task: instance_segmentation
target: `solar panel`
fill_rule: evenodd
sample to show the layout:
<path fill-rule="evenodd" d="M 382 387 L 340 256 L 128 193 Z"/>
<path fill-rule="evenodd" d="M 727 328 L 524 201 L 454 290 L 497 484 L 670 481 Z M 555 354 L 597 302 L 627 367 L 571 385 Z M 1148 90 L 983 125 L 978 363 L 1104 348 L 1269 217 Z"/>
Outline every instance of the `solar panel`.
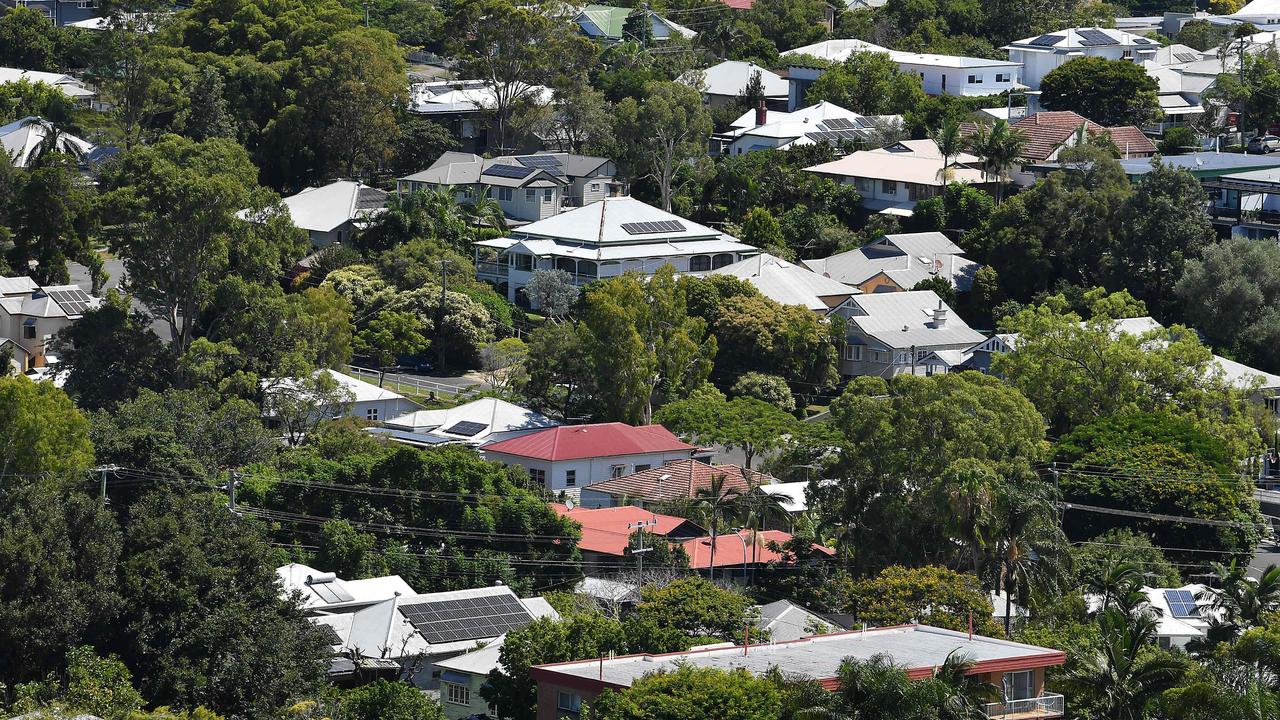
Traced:
<path fill-rule="evenodd" d="M 1081 45 L 1086 46 L 1094 46 L 1117 45 L 1119 42 L 1100 30 L 1092 29 L 1078 30 L 1077 32 L 1081 39 Z"/>
<path fill-rule="evenodd" d="M 1166 590 L 1164 595 L 1172 613 L 1175 618 L 1199 618 L 1200 615 L 1193 596 L 1191 592 L 1187 590 Z"/>
<path fill-rule="evenodd" d="M 630 235 L 681 232 L 686 229 L 682 222 L 671 220 L 631 223 L 622 223 L 621 228 Z"/>
<path fill-rule="evenodd" d="M 1199 58 L 1198 54 L 1192 53 L 1183 52 L 1181 53 L 1174 53 L 1175 57 L 1179 60 L 1183 62 L 1196 62 Z"/>
<path fill-rule="evenodd" d="M 483 174 L 492 176 L 514 178 L 523 178 L 534 172 L 534 168 L 528 167 L 521 165 L 494 164 L 484 170 Z"/>
<path fill-rule="evenodd" d="M 427 641 L 433 643 L 443 643 L 494 637 L 524 626 L 532 621 L 532 617 L 520 602 L 513 595 L 489 595 L 480 597 L 402 605 L 400 611 Z"/>
<path fill-rule="evenodd" d="M 821 123 L 827 130 L 854 129 L 856 126 L 851 121 L 845 118 L 830 118 Z"/>
<path fill-rule="evenodd" d="M 48 290 L 47 294 L 70 315 L 80 315 L 84 313 L 92 302 L 92 298 L 85 291 L 78 289 L 60 289 L 56 290 Z"/>
<path fill-rule="evenodd" d="M 472 421 L 461 421 L 444 430 L 444 432 L 461 436 L 472 437 L 479 433 L 488 427 L 486 424 Z"/>
<path fill-rule="evenodd" d="M 1030 41 L 1028 44 L 1034 46 L 1048 47 L 1056 45 L 1059 42 L 1066 36 L 1047 34 L 1038 37 Z"/>
<path fill-rule="evenodd" d="M 354 599 L 346 590 L 339 585 L 327 582 L 309 582 L 308 586 L 316 595 L 327 603 L 335 603 L 348 602 Z"/>
<path fill-rule="evenodd" d="M 516 158 L 523 164 L 530 167 L 559 167 L 561 164 L 559 158 L 551 155 L 533 155 L 531 156 L 523 156 Z"/>

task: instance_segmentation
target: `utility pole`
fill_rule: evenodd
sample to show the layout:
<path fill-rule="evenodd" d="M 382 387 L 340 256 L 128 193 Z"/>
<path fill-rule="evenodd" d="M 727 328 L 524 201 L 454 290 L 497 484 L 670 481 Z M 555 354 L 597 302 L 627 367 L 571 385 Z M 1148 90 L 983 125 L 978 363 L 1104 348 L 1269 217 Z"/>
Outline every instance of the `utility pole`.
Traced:
<path fill-rule="evenodd" d="M 639 530 L 639 547 L 632 550 L 633 555 L 637 555 L 639 580 L 638 581 L 639 586 L 638 590 L 642 590 L 644 585 L 643 566 L 644 553 L 648 552 L 653 549 L 644 547 L 645 532 L 645 528 L 652 527 L 657 525 L 656 517 L 651 517 L 650 519 L 627 524 L 628 530 Z"/>
<path fill-rule="evenodd" d="M 232 471 L 228 484 L 229 502 L 228 508 L 235 514 L 236 508 L 236 487 L 239 483 L 240 473 L 236 471 Z"/>
<path fill-rule="evenodd" d="M 436 357 L 441 369 L 444 365 L 444 359 L 439 348 L 439 341 L 443 331 L 443 320 L 445 315 L 445 311 L 447 279 L 447 272 L 450 261 L 446 259 L 442 259 L 441 264 L 441 290 L 438 310 L 436 318 L 435 341 L 433 344 L 436 349 Z"/>
<path fill-rule="evenodd" d="M 114 472 L 121 469 L 118 465 L 111 464 L 94 468 L 94 471 L 100 472 L 100 503 L 105 507 L 107 500 L 107 476 L 109 472 Z"/>
<path fill-rule="evenodd" d="M 369 26 L 369 4 L 368 0 L 364 0 L 363 4 L 364 12 L 364 24 L 367 29 Z"/>

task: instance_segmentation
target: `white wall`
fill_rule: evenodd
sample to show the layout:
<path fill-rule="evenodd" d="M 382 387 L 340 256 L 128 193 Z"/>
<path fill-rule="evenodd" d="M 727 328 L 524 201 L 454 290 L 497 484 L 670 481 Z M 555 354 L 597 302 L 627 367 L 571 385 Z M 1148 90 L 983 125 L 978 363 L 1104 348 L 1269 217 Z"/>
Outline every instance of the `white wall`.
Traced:
<path fill-rule="evenodd" d="M 898 60 L 898 66 L 901 71 L 921 76 L 923 88 L 927 94 L 934 95 L 946 94 L 950 95 L 971 96 L 993 95 L 1013 89 L 1018 81 L 1018 68 L 1013 66 L 990 66 L 973 68 L 947 67 Z M 997 76 L 1006 78 L 998 81 Z M 972 77 L 976 82 L 969 82 Z"/>
<path fill-rule="evenodd" d="M 382 422 L 412 412 L 421 408 L 406 399 L 394 399 L 353 402 L 346 416 L 355 418 Z M 370 415 L 371 411 L 376 413 L 376 418 Z"/>
<path fill-rule="evenodd" d="M 1129 59 L 1136 62 L 1151 58 L 1151 55 L 1138 53 L 1131 48 L 1116 45 L 1086 48 L 1074 50 L 1068 55 L 1066 51 L 1058 52 L 1037 52 L 1015 49 L 1009 51 L 1010 60 L 1023 63 L 1022 82 L 1033 90 L 1039 89 L 1043 77 L 1053 70 L 1071 60 L 1081 56 L 1101 57 L 1111 60 Z M 1126 50 L 1130 51 L 1130 57 L 1125 57 Z"/>
<path fill-rule="evenodd" d="M 621 474 L 626 475 L 636 472 L 636 465 L 646 465 L 656 468 L 667 463 L 692 458 L 692 451 L 681 451 L 587 458 L 554 462 L 521 457 L 488 451 L 480 448 L 486 459 L 526 468 L 542 470 L 546 473 L 547 487 L 553 492 L 567 491 L 575 497 L 582 487 L 614 477 L 614 466 L 622 466 Z M 570 471 L 577 473 L 574 486 L 567 485 L 566 474 Z"/>

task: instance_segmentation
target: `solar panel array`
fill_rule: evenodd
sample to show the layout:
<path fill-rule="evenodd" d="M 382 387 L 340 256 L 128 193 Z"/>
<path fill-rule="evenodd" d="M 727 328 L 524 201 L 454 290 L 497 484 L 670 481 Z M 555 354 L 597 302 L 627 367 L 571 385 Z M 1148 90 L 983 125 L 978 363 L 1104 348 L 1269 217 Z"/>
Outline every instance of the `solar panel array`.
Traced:
<path fill-rule="evenodd" d="M 523 178 L 534 172 L 534 168 L 528 167 L 522 165 L 494 164 L 484 170 L 482 174 L 491 176 L 513 178 L 517 179 Z"/>
<path fill-rule="evenodd" d="M 1066 37 L 1062 35 L 1057 35 L 1047 34 L 1038 37 L 1030 41 L 1028 44 L 1033 46 L 1046 47 L 1054 46 Z"/>
<path fill-rule="evenodd" d="M 681 232 L 685 230 L 685 226 L 681 222 L 672 220 L 663 220 L 663 221 L 628 223 L 622 223 L 621 228 L 630 235 L 664 233 Z"/>
<path fill-rule="evenodd" d="M 472 437 L 479 433 L 488 427 L 486 424 L 472 421 L 461 421 L 446 429 L 443 432 L 468 437 Z"/>
<path fill-rule="evenodd" d="M 1176 59 L 1182 62 L 1194 62 L 1199 60 L 1199 55 L 1195 53 L 1181 52 L 1183 53 L 1174 53 Z"/>
<path fill-rule="evenodd" d="M 1172 613 L 1175 618 L 1199 618 L 1200 616 L 1193 596 L 1191 592 L 1187 590 L 1166 590 L 1164 595 Z"/>
<path fill-rule="evenodd" d="M 816 142 L 821 142 L 835 144 L 842 142 L 856 142 L 865 139 L 864 133 L 854 130 L 833 130 L 829 131 L 817 131 L 806 133 L 806 136 Z"/>
<path fill-rule="evenodd" d="M 559 158 L 552 155 L 535 155 L 531 156 L 522 156 L 517 158 L 523 165 L 544 170 L 556 175 L 564 175 L 563 166 Z"/>
<path fill-rule="evenodd" d="M 1086 46 L 1095 46 L 1118 45 L 1118 41 L 1100 30 L 1094 29 L 1085 29 L 1076 31 L 1081 38 L 1081 45 Z"/>
<path fill-rule="evenodd" d="M 79 315 L 84 313 L 92 302 L 92 298 L 85 291 L 78 289 L 59 289 L 57 290 L 48 290 L 47 294 L 51 297 L 70 315 Z"/>
<path fill-rule="evenodd" d="M 307 585 L 315 594 L 327 603 L 333 603 L 348 602 L 355 599 L 341 585 L 329 582 L 308 582 Z"/>
<path fill-rule="evenodd" d="M 513 595 L 503 594 L 402 605 L 401 612 L 427 641 L 434 644 L 494 637 L 527 625 L 533 618 L 519 601 Z"/>
<path fill-rule="evenodd" d="M 819 123 L 819 126 L 829 130 L 853 129 L 857 127 L 855 124 L 846 118 L 831 118 Z"/>

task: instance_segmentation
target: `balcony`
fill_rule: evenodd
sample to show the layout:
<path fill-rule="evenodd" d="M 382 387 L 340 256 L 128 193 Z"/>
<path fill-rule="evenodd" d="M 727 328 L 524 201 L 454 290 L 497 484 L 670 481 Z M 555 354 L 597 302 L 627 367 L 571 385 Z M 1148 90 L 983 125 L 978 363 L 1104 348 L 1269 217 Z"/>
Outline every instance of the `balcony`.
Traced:
<path fill-rule="evenodd" d="M 507 281 L 508 277 L 508 266 L 506 262 L 480 261 L 476 261 L 476 270 L 477 278 L 481 280 L 498 283 Z"/>
<path fill-rule="evenodd" d="M 1039 697 L 995 703 L 989 703 L 983 706 L 985 715 L 990 718 L 998 718 L 1002 720 L 1036 720 L 1063 717 L 1065 710 L 1064 695 L 1053 693 L 1047 693 Z"/>

